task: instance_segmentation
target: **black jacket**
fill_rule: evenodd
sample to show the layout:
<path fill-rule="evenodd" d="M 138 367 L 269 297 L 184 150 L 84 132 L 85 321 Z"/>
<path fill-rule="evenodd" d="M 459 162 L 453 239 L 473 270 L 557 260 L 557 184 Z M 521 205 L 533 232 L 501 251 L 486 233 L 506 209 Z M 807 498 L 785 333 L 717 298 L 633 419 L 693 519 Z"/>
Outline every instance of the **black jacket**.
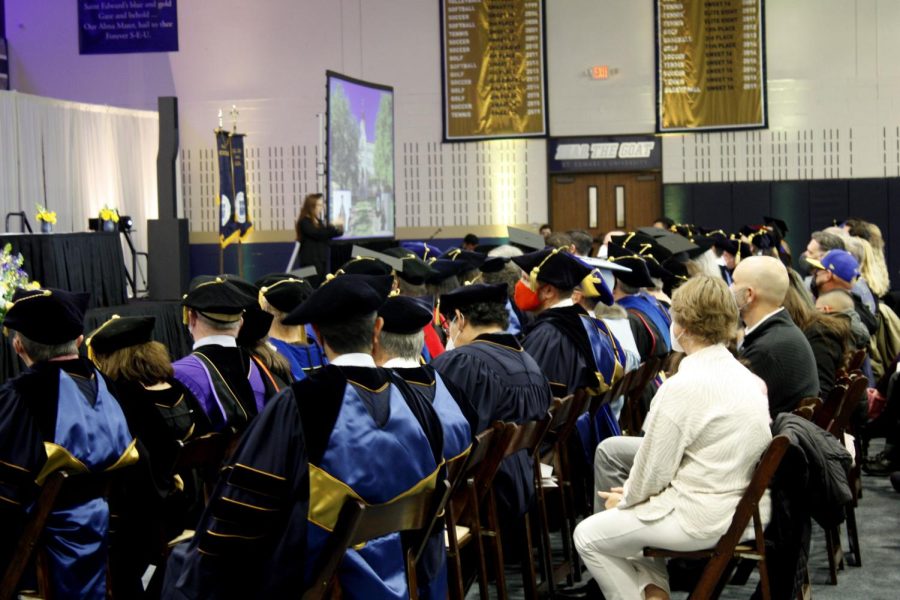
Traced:
<path fill-rule="evenodd" d="M 329 255 L 329 241 L 333 238 L 342 235 L 342 231 L 333 226 L 323 224 L 317 227 L 310 218 L 299 219 L 296 225 L 297 239 L 301 244 L 299 255 L 299 262 L 301 266 L 315 266 L 320 277 L 326 275 Z"/>
<path fill-rule="evenodd" d="M 845 505 L 853 499 L 846 475 L 852 458 L 837 439 L 811 422 L 792 414 L 784 413 L 777 416 L 772 426 L 773 435 L 784 434 L 789 436 L 791 444 L 771 483 L 772 519 L 765 532 L 770 583 L 773 600 L 792 600 L 796 595 L 809 554 L 812 518 L 825 528 L 843 522 Z M 758 588 L 754 598 L 760 597 Z"/>
<path fill-rule="evenodd" d="M 845 341 L 837 334 L 820 324 L 813 324 L 803 332 L 807 339 L 813 352 L 818 372 L 819 390 L 819 395 L 825 398 L 834 386 L 837 370 L 842 366 L 845 348 Z"/>
<path fill-rule="evenodd" d="M 767 319 L 754 330 L 746 336 L 740 349 L 740 358 L 746 361 L 750 370 L 765 381 L 768 391 L 770 413 L 773 417 L 779 413 L 792 411 L 803 397 L 819 396 L 819 381 L 815 357 L 809 343 L 801 330 L 794 324 L 786 310 L 782 310 Z"/>

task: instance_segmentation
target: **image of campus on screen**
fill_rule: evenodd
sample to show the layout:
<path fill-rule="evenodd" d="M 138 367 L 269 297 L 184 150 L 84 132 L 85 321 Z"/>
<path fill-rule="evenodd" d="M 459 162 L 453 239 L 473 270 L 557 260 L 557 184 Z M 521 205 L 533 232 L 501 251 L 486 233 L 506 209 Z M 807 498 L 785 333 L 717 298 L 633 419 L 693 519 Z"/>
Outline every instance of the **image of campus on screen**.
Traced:
<path fill-rule="evenodd" d="M 328 127 L 328 161 L 329 217 L 332 224 L 344 224 L 344 238 L 391 237 L 394 233 L 394 167 L 393 92 L 330 76 L 329 83 Z"/>

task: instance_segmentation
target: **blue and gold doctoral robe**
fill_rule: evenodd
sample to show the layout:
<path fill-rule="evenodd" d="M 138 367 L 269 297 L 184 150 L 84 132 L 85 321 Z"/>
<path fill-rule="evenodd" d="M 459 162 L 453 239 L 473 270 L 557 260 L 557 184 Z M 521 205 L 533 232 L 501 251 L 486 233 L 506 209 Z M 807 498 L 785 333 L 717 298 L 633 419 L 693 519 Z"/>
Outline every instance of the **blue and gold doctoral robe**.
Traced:
<path fill-rule="evenodd" d="M 565 307 L 551 308 L 537 315 L 533 327 L 527 334 L 523 344 L 524 349 L 531 354 L 549 379 L 554 395 L 560 397 L 573 393 L 576 389 L 583 388 L 593 395 L 602 393 L 624 374 L 624 352 L 607 327 L 601 320 L 592 317 L 579 304 Z"/>
<path fill-rule="evenodd" d="M 435 485 L 441 471 L 443 439 L 439 420 L 431 404 L 403 396 L 385 369 L 328 365 L 295 383 L 274 398 L 250 425 L 218 483 L 192 541 L 177 548 L 171 556 L 162 595 L 167 598 L 276 598 L 299 597 L 307 585 L 316 561 L 346 497 L 358 497 L 371 504 L 386 502 L 407 491 Z M 350 550 L 338 569 L 338 581 L 346 598 L 407 598 L 402 538 L 392 535 L 369 542 L 362 550 Z"/>
<path fill-rule="evenodd" d="M 602 394 L 614 383 L 624 375 L 625 353 L 604 322 L 593 317 L 580 305 L 573 306 L 548 309 L 537 316 L 534 327 L 526 336 L 523 346 L 534 357 L 549 379 L 555 395 L 559 397 L 574 393 L 580 387 L 592 395 Z M 608 437 L 622 434 L 617 421 L 608 405 L 604 405 L 597 413 L 594 421 L 590 422 L 587 414 L 581 416 L 578 421 L 579 436 L 588 466 L 592 463 L 593 450 L 599 442 Z"/>
<path fill-rule="evenodd" d="M 471 447 L 472 436 L 469 424 L 462 412 L 456 398 L 442 378 L 429 364 L 416 368 L 395 368 L 391 370 L 401 379 L 396 382 L 404 396 L 414 395 L 433 406 L 439 419 L 443 435 L 442 457 L 446 465 L 465 460 Z M 418 570 L 421 580 L 430 582 L 428 591 L 422 589 L 420 596 L 432 598 L 443 598 L 447 591 L 445 537 L 442 529 L 433 533 L 419 561 Z M 457 390 L 456 397 L 461 394 Z"/>
<path fill-rule="evenodd" d="M 268 341 L 272 344 L 281 355 L 285 357 L 290 365 L 292 377 L 298 381 L 306 378 L 309 372 L 323 366 L 328 363 L 327 359 L 321 347 L 313 341 L 307 344 L 291 343 L 270 337 Z"/>
<path fill-rule="evenodd" d="M 32 369 L 0 388 L 0 478 L 0 494 L 7 509 L 13 508 L 12 514 L 5 514 L 0 554 L 16 542 L 14 537 L 6 538 L 7 534 L 17 535 L 37 493 L 31 482 L 41 485 L 51 473 L 61 470 L 82 473 L 114 470 L 137 462 L 138 453 L 120 405 L 109 389 L 105 378 L 80 359 L 55 363 L 39 363 Z M 84 598 L 102 600 L 106 594 L 106 566 L 109 520 L 109 506 L 105 498 L 93 498 L 83 502 L 58 507 L 49 515 L 45 527 L 45 546 L 53 594 L 56 598 Z M 20 477 L 13 480 L 3 476 L 4 470 L 17 472 Z"/>

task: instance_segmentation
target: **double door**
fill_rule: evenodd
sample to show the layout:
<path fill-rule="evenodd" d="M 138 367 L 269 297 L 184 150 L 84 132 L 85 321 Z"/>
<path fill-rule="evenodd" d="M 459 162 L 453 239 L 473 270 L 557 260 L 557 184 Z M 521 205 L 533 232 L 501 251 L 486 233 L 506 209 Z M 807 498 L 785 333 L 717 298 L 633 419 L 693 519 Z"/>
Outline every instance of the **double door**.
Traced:
<path fill-rule="evenodd" d="M 550 226 L 555 231 L 565 231 L 573 229 L 584 229 L 596 237 L 613 230 L 631 230 L 644 226 L 649 226 L 662 215 L 661 186 L 661 174 L 657 172 L 630 172 L 626 173 L 601 173 L 593 174 L 551 175 L 550 190 Z"/>

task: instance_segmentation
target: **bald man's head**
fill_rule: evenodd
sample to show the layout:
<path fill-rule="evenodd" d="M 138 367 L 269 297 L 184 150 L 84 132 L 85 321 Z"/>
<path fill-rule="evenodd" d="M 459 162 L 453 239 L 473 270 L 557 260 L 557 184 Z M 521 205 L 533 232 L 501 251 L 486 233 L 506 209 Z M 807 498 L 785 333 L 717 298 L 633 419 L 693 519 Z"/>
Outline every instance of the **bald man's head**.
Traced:
<path fill-rule="evenodd" d="M 846 290 L 833 290 L 819 296 L 816 301 L 816 308 L 826 313 L 837 312 L 846 312 L 854 309 L 854 304 L 852 296 Z"/>
<path fill-rule="evenodd" d="M 787 271 L 783 263 L 775 257 L 767 256 L 751 256 L 740 261 L 733 274 L 733 288 L 739 291 L 745 289 L 750 289 L 750 297 L 749 302 L 757 302 L 773 308 L 782 306 L 789 287 L 789 279 Z"/>

